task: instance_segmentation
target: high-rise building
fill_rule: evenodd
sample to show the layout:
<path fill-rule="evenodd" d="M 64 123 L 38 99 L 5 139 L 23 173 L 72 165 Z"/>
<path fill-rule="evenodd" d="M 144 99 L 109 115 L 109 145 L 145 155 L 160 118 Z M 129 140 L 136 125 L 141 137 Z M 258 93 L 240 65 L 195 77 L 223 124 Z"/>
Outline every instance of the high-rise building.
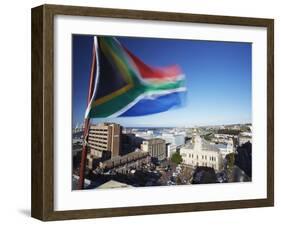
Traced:
<path fill-rule="evenodd" d="M 90 152 L 88 156 L 88 160 L 90 161 L 94 159 L 100 159 L 104 160 L 112 158 L 120 155 L 120 147 L 121 133 L 122 129 L 120 125 L 119 124 L 111 123 L 101 123 L 103 124 L 91 125 L 89 129 L 88 142 L 88 146 L 90 150 Z M 91 165 L 91 162 L 88 163 Z"/>
<path fill-rule="evenodd" d="M 166 157 L 166 145 L 165 140 L 158 138 L 154 138 L 146 140 L 141 144 L 141 149 L 144 151 L 149 152 L 149 153 L 152 158 L 152 159 L 156 159 L 160 161 L 164 160 Z"/>

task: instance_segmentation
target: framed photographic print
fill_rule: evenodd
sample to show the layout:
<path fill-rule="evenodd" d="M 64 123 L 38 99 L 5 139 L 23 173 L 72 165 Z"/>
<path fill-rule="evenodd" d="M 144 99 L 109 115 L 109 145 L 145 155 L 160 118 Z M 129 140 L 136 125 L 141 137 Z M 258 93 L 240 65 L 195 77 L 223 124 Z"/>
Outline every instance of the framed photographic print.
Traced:
<path fill-rule="evenodd" d="M 32 9 L 32 216 L 45 221 L 54 220 L 123 216 L 147 214 L 273 206 L 274 200 L 274 21 L 269 19 L 204 15 L 51 5 L 43 5 Z"/>

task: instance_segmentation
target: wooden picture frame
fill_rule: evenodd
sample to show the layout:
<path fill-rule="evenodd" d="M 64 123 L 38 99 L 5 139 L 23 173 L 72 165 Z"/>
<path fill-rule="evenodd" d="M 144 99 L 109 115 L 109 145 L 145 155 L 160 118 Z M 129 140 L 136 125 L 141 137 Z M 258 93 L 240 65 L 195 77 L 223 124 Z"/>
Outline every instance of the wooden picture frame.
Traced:
<path fill-rule="evenodd" d="M 52 5 L 43 5 L 32 9 L 32 118 L 32 188 L 31 213 L 32 217 L 45 221 L 56 220 L 108 217 L 136 215 L 172 213 L 178 212 L 197 211 L 243 208 L 273 206 L 274 204 L 274 19 L 269 19 L 253 18 L 191 14 L 159 12 L 115 9 Z M 53 135 L 54 131 L 54 15 L 63 15 L 114 18 L 137 19 L 142 20 L 165 21 L 213 24 L 222 25 L 233 25 L 263 27 L 267 29 L 267 160 L 267 198 L 232 201 L 227 201 L 192 203 L 182 203 L 165 205 L 112 208 L 90 209 L 62 211 L 54 211 L 54 155 L 53 151 L 54 141 Z"/>

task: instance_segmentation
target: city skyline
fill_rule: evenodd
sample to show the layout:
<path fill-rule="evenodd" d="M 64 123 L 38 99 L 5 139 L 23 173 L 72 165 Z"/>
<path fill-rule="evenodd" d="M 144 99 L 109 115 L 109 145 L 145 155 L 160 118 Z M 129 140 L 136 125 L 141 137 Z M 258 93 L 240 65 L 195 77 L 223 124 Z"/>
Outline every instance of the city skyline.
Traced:
<path fill-rule="evenodd" d="M 95 125 L 91 125 L 87 137 L 87 147 L 86 178 L 84 189 L 106 189 L 111 188 L 160 186 L 183 185 L 202 184 L 217 183 L 250 182 L 252 177 L 252 138 L 251 125 L 234 125 L 226 127 L 205 127 L 189 129 L 183 128 L 176 129 L 172 128 L 136 129 L 123 130 L 121 124 L 111 123 L 102 123 Z M 77 186 L 79 167 L 79 154 L 82 150 L 83 138 L 80 131 L 75 130 L 73 134 L 73 174 L 72 183 L 74 191 L 81 188 Z"/>
<path fill-rule="evenodd" d="M 148 116 L 119 118 L 92 119 L 92 123 L 107 122 L 115 122 L 128 127 L 164 127 L 221 125 L 245 123 L 251 123 L 252 106 L 251 99 L 251 43 L 218 42 L 191 40 L 179 40 L 144 38 L 134 38 L 118 37 L 118 40 L 127 48 L 146 63 L 155 66 L 164 66 L 176 64 L 180 66 L 187 77 L 187 87 L 188 91 L 186 107 Z M 82 123 L 86 107 L 86 102 L 92 55 L 93 36 L 87 35 L 73 35 L 73 128 L 78 123 Z"/>

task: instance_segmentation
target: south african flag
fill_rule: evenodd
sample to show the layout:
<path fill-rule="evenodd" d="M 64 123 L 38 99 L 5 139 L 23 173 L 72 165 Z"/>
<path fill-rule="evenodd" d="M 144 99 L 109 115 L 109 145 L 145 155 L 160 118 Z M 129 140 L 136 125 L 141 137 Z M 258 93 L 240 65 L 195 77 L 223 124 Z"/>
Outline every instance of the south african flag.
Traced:
<path fill-rule="evenodd" d="M 166 111 L 173 108 L 184 106 L 186 93 L 186 85 L 185 76 L 177 65 L 161 68 L 150 67 L 134 55 L 114 37 L 98 37 L 94 36 L 95 60 L 95 68 L 93 93 L 90 101 L 86 109 L 85 118 L 123 117 L 136 116 L 142 116 Z"/>

